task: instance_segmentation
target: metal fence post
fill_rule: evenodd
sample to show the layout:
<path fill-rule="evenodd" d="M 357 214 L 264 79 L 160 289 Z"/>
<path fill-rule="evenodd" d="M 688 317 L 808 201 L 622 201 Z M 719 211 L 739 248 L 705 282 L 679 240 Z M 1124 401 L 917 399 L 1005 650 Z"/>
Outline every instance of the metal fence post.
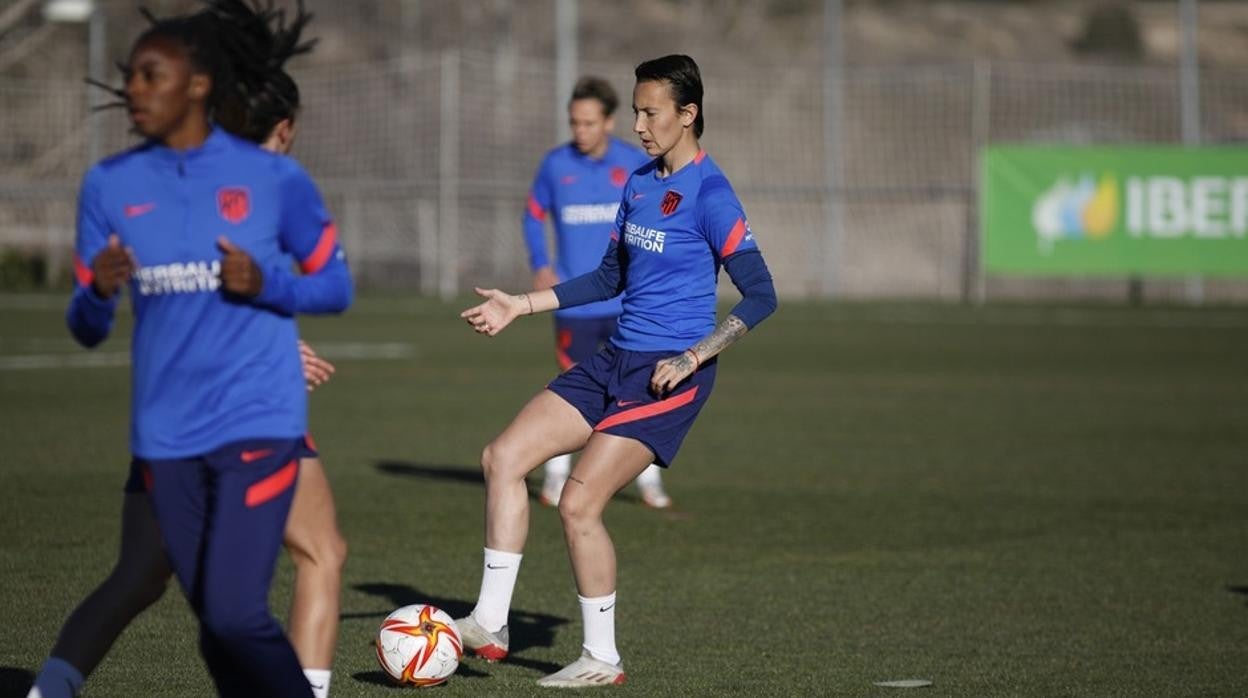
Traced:
<path fill-rule="evenodd" d="M 991 123 L 991 64 L 982 60 L 974 60 L 971 69 L 971 177 L 970 200 L 967 207 L 967 225 L 964 249 L 964 260 L 963 301 L 979 306 L 987 301 L 987 284 L 983 267 L 980 207 L 983 186 L 981 162 L 982 150 L 989 143 Z"/>
<path fill-rule="evenodd" d="M 458 294 L 458 253 L 460 186 L 459 162 L 460 76 L 460 56 L 457 49 L 449 49 L 443 53 L 441 62 L 439 170 L 438 242 L 439 296 L 446 301 L 453 298 Z"/>
<path fill-rule="evenodd" d="M 844 84 L 843 64 L 841 58 L 841 29 L 842 7 L 841 0 L 825 0 L 823 16 L 823 111 L 824 193 L 823 197 L 824 231 L 819 257 L 821 261 L 818 275 L 821 297 L 830 298 L 839 295 L 843 228 L 842 174 L 840 140 L 842 109 L 841 97 Z"/>

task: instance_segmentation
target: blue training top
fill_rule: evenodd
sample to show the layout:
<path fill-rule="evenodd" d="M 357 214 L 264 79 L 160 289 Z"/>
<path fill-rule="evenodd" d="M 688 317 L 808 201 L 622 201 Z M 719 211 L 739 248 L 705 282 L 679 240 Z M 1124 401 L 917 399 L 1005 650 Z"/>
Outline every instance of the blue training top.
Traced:
<path fill-rule="evenodd" d="M 101 161 L 86 173 L 80 192 L 75 263 L 77 284 L 66 317 L 77 341 L 91 348 L 108 337 L 118 298 L 104 300 L 92 288 L 91 260 L 105 248 L 112 233 L 133 250 L 139 266 L 128 285 L 135 322 L 132 343 L 131 453 L 146 459 L 176 459 L 205 454 L 225 444 L 246 439 L 299 437 L 306 432 L 306 393 L 298 351 L 294 313 L 342 312 L 352 301 L 351 277 L 332 221 L 310 176 L 292 159 L 260 149 L 257 145 L 214 128 L 202 146 L 180 152 L 151 141 Z M 225 295 L 219 276 L 222 256 L 216 240 L 223 235 L 251 256 L 264 273 L 263 291 L 253 300 Z M 291 257 L 299 262 L 303 275 L 292 273 Z"/>
<path fill-rule="evenodd" d="M 547 252 L 544 221 L 549 212 L 554 226 L 557 251 L 555 272 L 561 282 L 596 269 L 609 242 L 623 189 L 630 174 L 649 160 L 642 150 L 610 136 L 606 153 L 601 159 L 595 159 L 580 152 L 573 143 L 567 143 L 548 151 L 535 175 L 523 221 L 524 237 L 529 253 L 529 263 L 533 271 L 551 264 Z M 598 318 L 619 315 L 621 307 L 618 299 L 555 311 L 557 316 L 567 318 Z"/>
<path fill-rule="evenodd" d="M 693 161 L 664 179 L 658 175 L 658 159 L 637 170 L 628 181 L 617 219 L 619 265 L 623 279 L 623 310 L 612 342 L 621 348 L 634 351 L 682 351 L 710 334 L 715 328 L 717 280 L 720 266 L 734 256 L 758 249 L 741 204 L 726 177 L 705 151 L 699 151 Z"/>

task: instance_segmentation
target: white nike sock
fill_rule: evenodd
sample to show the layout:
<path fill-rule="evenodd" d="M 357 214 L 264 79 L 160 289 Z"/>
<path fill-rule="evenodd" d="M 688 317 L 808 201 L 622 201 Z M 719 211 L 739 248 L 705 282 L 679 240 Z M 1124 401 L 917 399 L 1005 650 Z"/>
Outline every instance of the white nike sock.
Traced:
<path fill-rule="evenodd" d="M 589 598 L 578 595 L 582 613 L 584 639 L 583 648 L 595 658 L 611 664 L 619 664 L 621 659 L 616 646 L 615 637 L 615 615 L 616 595 L 614 592 L 606 596 Z"/>
<path fill-rule="evenodd" d="M 473 617 L 480 626 L 489 632 L 498 632 L 507 622 L 507 618 L 521 560 L 523 554 L 507 552 L 484 548 L 484 560 L 482 581 L 478 601 L 472 613 Z"/>
<path fill-rule="evenodd" d="M 570 473 L 572 460 L 571 454 L 563 454 L 565 455 L 556 456 L 547 461 L 545 465 L 545 477 L 548 481 L 552 478 L 556 478 L 560 480 L 566 480 Z"/>
<path fill-rule="evenodd" d="M 77 669 L 65 660 L 55 657 L 49 657 L 43 665 L 29 693 L 27 698 L 74 698 L 81 689 L 85 679 Z"/>
<path fill-rule="evenodd" d="M 332 671 L 328 669 L 304 669 L 304 673 L 311 687 L 314 698 L 328 698 Z"/>
<path fill-rule="evenodd" d="M 662 485 L 662 467 L 652 463 L 638 475 L 635 481 L 638 487 L 643 488 Z"/>

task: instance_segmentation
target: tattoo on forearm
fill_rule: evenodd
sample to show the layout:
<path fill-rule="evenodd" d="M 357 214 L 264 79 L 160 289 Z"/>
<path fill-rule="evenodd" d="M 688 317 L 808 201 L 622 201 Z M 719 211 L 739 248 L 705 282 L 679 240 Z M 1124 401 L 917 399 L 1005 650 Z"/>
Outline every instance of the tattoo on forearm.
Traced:
<path fill-rule="evenodd" d="M 692 372 L 697 368 L 694 364 L 693 359 L 688 352 L 684 352 L 671 360 L 674 368 L 679 371 L 687 371 Z"/>
<path fill-rule="evenodd" d="M 517 296 L 518 300 L 526 302 L 528 311 L 528 314 L 534 314 L 532 301 L 528 294 L 524 293 Z"/>
<path fill-rule="evenodd" d="M 721 352 L 748 332 L 748 326 L 734 315 L 729 314 L 721 324 L 708 336 L 691 348 L 700 362 L 704 363 Z M 682 356 L 682 358 L 691 360 L 687 354 Z"/>

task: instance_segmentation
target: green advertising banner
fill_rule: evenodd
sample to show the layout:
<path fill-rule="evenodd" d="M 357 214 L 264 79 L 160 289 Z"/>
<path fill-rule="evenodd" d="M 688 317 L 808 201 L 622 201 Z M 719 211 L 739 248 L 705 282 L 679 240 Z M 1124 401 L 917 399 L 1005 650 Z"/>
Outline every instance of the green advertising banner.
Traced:
<path fill-rule="evenodd" d="M 1126 275 L 1130 274 L 1248 276 L 1248 147 L 1060 147 L 1012 146 L 987 148 L 983 153 L 981 188 L 981 256 L 985 270 L 992 273 L 1063 275 Z"/>

